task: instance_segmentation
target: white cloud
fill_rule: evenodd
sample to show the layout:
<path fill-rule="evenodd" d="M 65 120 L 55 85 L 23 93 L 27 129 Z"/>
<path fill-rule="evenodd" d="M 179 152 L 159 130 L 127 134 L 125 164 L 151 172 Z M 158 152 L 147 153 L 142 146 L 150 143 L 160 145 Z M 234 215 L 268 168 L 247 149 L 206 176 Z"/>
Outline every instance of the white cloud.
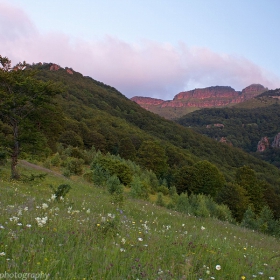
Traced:
<path fill-rule="evenodd" d="M 227 54 L 218 54 L 206 48 L 191 48 L 182 42 L 176 46 L 148 41 L 137 44 L 129 44 L 119 39 L 108 36 L 102 40 L 88 42 L 77 38 L 73 39 L 63 34 L 57 33 L 42 34 L 38 32 L 34 25 L 23 11 L 15 7 L 0 3 L 0 33 L 1 39 L 0 54 L 9 57 L 14 63 L 25 60 L 30 63 L 35 62 L 51 62 L 59 64 L 63 67 L 71 67 L 76 71 L 115 87 L 128 97 L 138 95 L 155 97 L 165 99 L 172 99 L 178 92 L 196 87 L 202 87 L 218 85 L 227 85 L 239 90 L 253 83 L 259 83 L 270 88 L 280 87 L 280 79 L 267 72 L 263 69 L 245 58 Z"/>

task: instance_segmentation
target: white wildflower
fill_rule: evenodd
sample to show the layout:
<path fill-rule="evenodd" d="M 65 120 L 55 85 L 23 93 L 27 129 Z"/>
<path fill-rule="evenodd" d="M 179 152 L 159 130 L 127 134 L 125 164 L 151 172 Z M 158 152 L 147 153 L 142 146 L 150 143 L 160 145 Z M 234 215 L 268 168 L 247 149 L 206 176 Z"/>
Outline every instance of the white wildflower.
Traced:
<path fill-rule="evenodd" d="M 0 255 L 1 256 L 5 256 L 7 254 L 5 252 L 1 252 Z"/>
<path fill-rule="evenodd" d="M 216 270 L 221 270 L 221 266 L 220 265 L 216 265 Z"/>
<path fill-rule="evenodd" d="M 48 219 L 48 217 L 44 217 L 42 218 L 39 217 L 35 218 L 35 219 L 39 227 L 43 227 L 46 223 Z"/>
<path fill-rule="evenodd" d="M 201 230 L 205 230 L 205 227 L 203 226 L 201 226 Z"/>
<path fill-rule="evenodd" d="M 143 239 L 139 237 L 138 240 L 138 241 L 142 242 L 143 240 Z"/>
<path fill-rule="evenodd" d="M 44 209 L 44 210 L 48 208 L 48 204 L 44 203 L 42 205 L 42 209 Z"/>

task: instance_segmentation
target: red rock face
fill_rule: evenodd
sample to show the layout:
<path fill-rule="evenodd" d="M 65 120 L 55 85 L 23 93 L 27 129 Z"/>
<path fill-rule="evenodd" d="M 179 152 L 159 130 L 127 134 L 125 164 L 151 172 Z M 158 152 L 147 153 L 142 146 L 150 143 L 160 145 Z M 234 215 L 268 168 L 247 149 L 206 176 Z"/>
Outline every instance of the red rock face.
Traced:
<path fill-rule="evenodd" d="M 56 71 L 60 69 L 60 66 L 56 64 L 52 64 L 50 67 L 50 71 Z"/>
<path fill-rule="evenodd" d="M 200 99 L 214 98 L 233 97 L 237 97 L 240 93 L 235 91 L 234 89 L 230 87 L 221 86 L 218 86 L 214 87 L 210 87 L 202 89 L 195 89 L 190 91 L 182 92 L 176 95 L 175 96 L 173 100 L 187 99 L 191 98 Z"/>
<path fill-rule="evenodd" d="M 132 100 L 139 104 L 142 108 L 148 109 L 153 106 L 162 107 L 160 108 L 169 107 L 191 107 L 202 108 L 221 107 L 226 106 L 230 104 L 236 104 L 244 101 L 250 99 L 266 90 L 262 85 L 256 84 L 252 84 L 241 91 L 236 91 L 232 88 L 227 86 L 221 86 L 209 87 L 200 89 L 196 89 L 189 91 L 181 92 L 174 97 L 172 101 L 164 101 L 164 100 L 146 97 L 134 97 L 130 100 Z"/>
<path fill-rule="evenodd" d="M 69 68 L 66 69 L 66 70 L 68 74 L 73 75 L 73 71 Z"/>
<path fill-rule="evenodd" d="M 266 150 L 268 147 L 269 149 L 269 141 L 267 137 L 262 137 L 260 141 L 258 142 L 257 149 L 258 152 L 262 152 Z"/>

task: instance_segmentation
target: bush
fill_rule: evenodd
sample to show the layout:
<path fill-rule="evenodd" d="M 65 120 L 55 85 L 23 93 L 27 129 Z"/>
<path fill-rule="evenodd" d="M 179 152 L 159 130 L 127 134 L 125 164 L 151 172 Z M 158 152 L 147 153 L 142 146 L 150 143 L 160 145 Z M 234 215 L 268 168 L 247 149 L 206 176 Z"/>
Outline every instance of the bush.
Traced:
<path fill-rule="evenodd" d="M 50 161 L 53 166 L 59 167 L 61 162 L 61 161 L 60 157 L 58 153 L 56 153 L 51 159 Z"/>
<path fill-rule="evenodd" d="M 162 193 L 162 194 L 166 196 L 167 195 L 169 194 L 169 190 L 166 186 L 162 185 L 158 187 L 157 190 L 157 191 Z"/>
<path fill-rule="evenodd" d="M 130 185 L 131 187 L 131 189 L 130 194 L 132 198 L 135 198 L 146 199 L 149 197 L 148 188 L 147 184 L 146 184 L 140 180 L 141 179 L 137 176 L 134 176 Z"/>
<path fill-rule="evenodd" d="M 180 193 L 182 194 L 178 197 L 175 209 L 180 212 L 185 213 L 189 213 L 190 209 L 190 205 L 189 200 L 187 193 Z"/>
<path fill-rule="evenodd" d="M 66 168 L 65 169 L 64 173 L 66 173 L 72 175 L 72 174 L 77 175 L 81 175 L 83 172 L 83 166 L 84 160 L 70 157 L 68 158 L 67 158 L 65 162 L 64 161 L 62 165 Z"/>
<path fill-rule="evenodd" d="M 123 187 L 120 182 L 120 181 L 116 175 L 112 175 L 114 176 L 109 177 L 106 183 L 108 191 L 112 196 L 112 202 L 120 204 L 122 204 L 124 200 L 124 194 Z"/>
<path fill-rule="evenodd" d="M 163 207 L 165 206 L 165 204 L 163 200 L 163 194 L 160 192 L 159 191 L 157 198 L 156 205 Z"/>

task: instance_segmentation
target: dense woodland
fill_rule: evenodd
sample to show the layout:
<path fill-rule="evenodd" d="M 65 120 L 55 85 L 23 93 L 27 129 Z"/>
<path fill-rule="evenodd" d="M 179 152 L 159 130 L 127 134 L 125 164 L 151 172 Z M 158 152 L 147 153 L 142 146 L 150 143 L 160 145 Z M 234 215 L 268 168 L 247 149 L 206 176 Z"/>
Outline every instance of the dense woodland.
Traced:
<path fill-rule="evenodd" d="M 275 136 L 280 132 L 279 121 L 280 123 L 280 104 L 278 98 L 280 90 L 278 89 L 268 91 L 251 100 L 248 101 L 244 104 L 239 104 L 238 106 L 229 108 L 221 108 L 203 109 L 186 115 L 178 120 L 176 121 L 179 123 L 213 139 L 220 141 L 223 137 L 229 145 L 240 148 L 256 157 L 263 159 L 273 164 L 279 168 L 280 166 L 280 150 L 271 146 Z M 257 152 L 257 146 L 262 137 L 268 137 L 270 145 L 264 152 Z M 215 124 L 219 124 L 223 126 L 215 126 Z"/>
<path fill-rule="evenodd" d="M 218 203 L 226 204 L 232 212 L 235 219 L 240 222 L 249 207 L 256 215 L 268 206 L 276 219 L 280 219 L 280 172 L 278 168 L 241 150 L 252 151 L 249 144 L 260 140 L 260 135 L 256 136 L 254 132 L 257 127 L 266 127 L 267 136 L 271 137 L 277 134 L 276 116 L 279 117 L 279 105 L 274 105 L 270 108 L 271 118 L 267 117 L 267 121 L 256 117 L 261 113 L 259 109 L 247 114 L 246 124 L 243 119 L 239 121 L 240 127 L 231 121 L 246 115 L 246 109 L 225 109 L 226 114 L 214 109 L 202 111 L 213 112 L 213 121 L 220 123 L 222 119 L 229 121 L 223 130 L 217 128 L 210 137 L 214 138 L 226 136 L 218 133 L 231 127 L 235 129 L 234 136 L 231 140 L 236 148 L 199 134 L 201 127 L 209 123 L 209 115 L 205 116 L 194 112 L 189 118 L 194 121 L 190 124 L 186 118 L 181 120 L 181 124 L 194 127 L 197 122 L 197 132 L 192 128 L 187 128 L 145 110 L 127 98 L 114 88 L 71 70 L 73 74 L 69 74 L 65 69 L 61 68 L 56 71 L 50 71 L 51 64 L 29 65 L 23 72 L 36 70 L 33 78 L 43 83 L 55 83 L 57 91 L 50 102 L 31 111 L 25 119 L 20 122 L 18 138 L 21 158 L 56 165 L 61 164 L 65 165 L 65 175 L 80 174 L 87 176 L 94 176 L 96 185 L 106 179 L 116 180 L 128 187 L 137 185 L 145 198 L 147 192 L 168 191 L 172 190 L 179 194 L 194 195 L 203 194 L 209 196 Z M 15 142 L 12 125 L 3 112 L 0 116 L 0 161 L 5 162 L 12 155 Z M 0 79 L 0 108 L 2 113 L 9 103 L 5 102 L 7 95 L 3 81 Z M 90 166 L 87 174 L 82 165 Z M 242 140 L 241 135 L 248 131 L 248 135 Z M 19 95 L 24 95 L 24 91 L 19 91 Z"/>

